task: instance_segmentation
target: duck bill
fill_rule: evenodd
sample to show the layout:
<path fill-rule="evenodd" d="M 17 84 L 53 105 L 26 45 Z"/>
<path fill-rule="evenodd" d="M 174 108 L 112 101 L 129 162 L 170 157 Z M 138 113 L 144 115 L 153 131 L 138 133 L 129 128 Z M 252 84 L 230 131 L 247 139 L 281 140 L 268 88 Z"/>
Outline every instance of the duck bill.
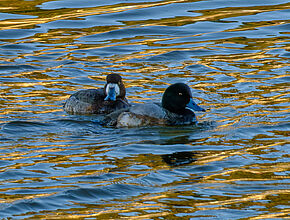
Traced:
<path fill-rule="evenodd" d="M 191 110 L 196 111 L 200 111 L 205 112 L 206 110 L 195 103 L 192 98 L 191 98 L 189 103 L 188 103 L 186 107 Z"/>
<path fill-rule="evenodd" d="M 109 87 L 108 90 L 107 95 L 104 100 L 107 101 L 116 101 L 116 94 L 115 87 Z"/>

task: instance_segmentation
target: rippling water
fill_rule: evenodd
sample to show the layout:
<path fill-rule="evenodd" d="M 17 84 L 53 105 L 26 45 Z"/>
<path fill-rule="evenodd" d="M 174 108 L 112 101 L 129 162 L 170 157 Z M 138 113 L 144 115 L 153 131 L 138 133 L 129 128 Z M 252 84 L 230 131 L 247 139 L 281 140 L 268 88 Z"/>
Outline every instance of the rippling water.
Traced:
<path fill-rule="evenodd" d="M 289 218 L 289 108 L 289 65 L 290 3 L 283 0 L 245 1 L 207 0 L 187 1 L 183 0 L 119 1 L 68 0 L 48 1 L 2 0 L 0 8 L 0 107 L 0 218 L 51 219 L 77 218 L 132 219 L 175 219 L 179 218 L 216 219 L 276 219 Z M 198 115 L 199 126 L 171 127 L 147 127 L 127 129 L 105 128 L 97 124 L 95 116 L 83 116 L 69 115 L 62 110 L 62 103 L 74 92 L 83 88 L 102 88 L 107 73 L 118 73 L 123 76 L 129 100 L 135 102 L 159 101 L 165 88 L 171 83 L 184 82 L 191 86 L 196 101 L 209 111 Z"/>

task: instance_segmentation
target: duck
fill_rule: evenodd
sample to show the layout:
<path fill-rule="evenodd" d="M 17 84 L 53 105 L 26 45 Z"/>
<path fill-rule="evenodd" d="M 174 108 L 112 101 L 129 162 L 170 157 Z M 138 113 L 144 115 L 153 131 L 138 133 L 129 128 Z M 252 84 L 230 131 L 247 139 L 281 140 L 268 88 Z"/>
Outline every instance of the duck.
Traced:
<path fill-rule="evenodd" d="M 70 96 L 65 102 L 63 107 L 66 112 L 70 114 L 108 114 L 117 110 L 130 107 L 130 105 L 127 100 L 125 96 L 126 94 L 126 90 L 122 80 L 122 77 L 118 74 L 113 73 L 106 76 L 106 83 L 103 89 L 87 89 L 78 91 Z"/>
<path fill-rule="evenodd" d="M 167 88 L 163 94 L 161 103 L 147 103 L 131 105 L 128 109 L 121 109 L 111 113 L 106 116 L 103 121 L 103 125 L 110 126 L 119 127 L 138 127 L 142 126 L 163 125 L 189 125 L 196 124 L 197 122 L 195 111 L 200 111 L 205 112 L 206 110 L 198 105 L 194 102 L 190 88 L 187 84 L 183 83 L 176 83 L 171 85 Z"/>

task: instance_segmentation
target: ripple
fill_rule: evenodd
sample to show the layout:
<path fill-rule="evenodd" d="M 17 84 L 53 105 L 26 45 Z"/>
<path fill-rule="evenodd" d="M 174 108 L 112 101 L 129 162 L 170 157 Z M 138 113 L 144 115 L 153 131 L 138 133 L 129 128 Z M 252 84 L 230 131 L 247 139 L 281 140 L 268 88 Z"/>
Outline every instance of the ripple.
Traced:
<path fill-rule="evenodd" d="M 38 2 L 34 1 L 13 2 L 5 0 L 0 15 L 0 82 L 0 191 L 1 197 L 0 218 L 26 219 L 107 218 L 173 219 L 181 218 L 224 219 L 256 218 L 263 219 L 288 218 L 289 164 L 288 139 L 289 135 L 288 90 L 289 73 L 288 22 L 289 4 L 287 0 L 270 1 L 211 1 L 150 1 L 142 2 L 112 1 L 100 2 L 68 0 Z M 132 102 L 160 101 L 163 93 L 169 84 L 183 81 L 190 86 L 195 100 L 207 109 L 207 113 L 197 113 L 199 122 L 196 126 L 174 127 L 169 126 L 122 129 L 105 128 L 100 125 L 101 117 L 93 115 L 69 115 L 62 110 L 63 102 L 78 89 L 103 88 L 107 73 L 121 73 L 127 89 L 127 97 Z"/>

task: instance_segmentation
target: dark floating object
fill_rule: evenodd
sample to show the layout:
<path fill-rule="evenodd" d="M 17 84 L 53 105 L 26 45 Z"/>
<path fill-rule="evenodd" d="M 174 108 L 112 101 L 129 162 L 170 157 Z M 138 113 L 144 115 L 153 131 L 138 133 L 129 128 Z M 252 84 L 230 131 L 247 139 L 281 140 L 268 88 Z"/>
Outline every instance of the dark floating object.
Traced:
<path fill-rule="evenodd" d="M 106 78 L 106 83 L 103 89 L 93 89 L 81 90 L 70 96 L 68 100 L 64 103 L 64 110 L 71 114 L 107 114 L 119 109 L 126 108 L 130 106 L 125 96 L 126 94 L 126 90 L 121 77 L 119 74 L 109 74 Z"/>
<path fill-rule="evenodd" d="M 153 125 L 187 125 L 196 124 L 197 120 L 194 111 L 201 111 L 205 112 L 205 110 L 196 104 L 193 100 L 191 91 L 188 85 L 181 83 L 176 83 L 169 86 L 165 91 L 163 95 L 161 105 L 156 103 L 142 104 L 137 104 L 133 105 L 129 108 L 116 111 L 106 116 L 103 122 L 103 124 L 107 126 L 126 127 L 148 126 Z"/>

